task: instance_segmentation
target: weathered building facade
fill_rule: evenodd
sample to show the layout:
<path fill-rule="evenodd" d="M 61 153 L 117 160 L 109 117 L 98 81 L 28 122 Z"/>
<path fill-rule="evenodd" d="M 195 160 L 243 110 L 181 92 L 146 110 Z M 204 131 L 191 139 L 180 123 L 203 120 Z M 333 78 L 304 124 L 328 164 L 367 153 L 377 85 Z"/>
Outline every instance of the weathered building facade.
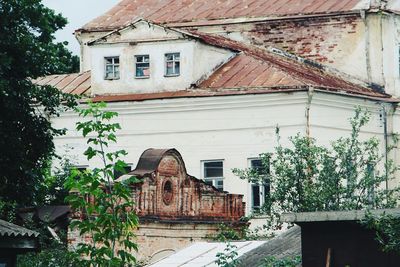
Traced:
<path fill-rule="evenodd" d="M 399 80 L 398 61 L 398 1 L 363 1 L 359 0 L 305 1 L 278 0 L 228 1 L 223 5 L 216 1 L 199 0 L 183 1 L 140 1 L 124 0 L 104 15 L 90 22 L 76 32 L 82 51 L 81 60 L 82 74 L 48 76 L 36 82 L 53 85 L 61 90 L 108 103 L 108 108 L 119 113 L 118 121 L 122 126 L 116 147 L 125 149 L 130 155 L 126 160 L 133 167 L 137 165 L 141 152 L 150 147 L 173 147 L 180 151 L 185 159 L 188 172 L 220 189 L 243 195 L 248 213 L 261 206 L 268 191 L 268 184 L 252 184 L 238 178 L 231 172 L 233 168 L 246 168 L 258 166 L 260 153 L 273 151 L 276 144 L 275 130 L 279 125 L 282 145 L 288 144 L 287 138 L 298 133 L 316 138 L 320 144 L 329 144 L 331 140 L 347 135 L 351 129 L 348 119 L 353 115 L 356 105 L 371 110 L 371 122 L 363 129 L 362 138 L 377 137 L 381 142 L 382 153 L 391 141 L 392 134 L 400 131 L 399 117 L 396 98 Z M 73 112 L 68 112 L 53 120 L 54 127 L 68 128 L 67 135 L 55 139 L 58 154 L 67 154 L 79 168 L 89 166 L 83 155 L 85 141 L 75 129 L 75 123 L 79 118 Z M 390 157 L 399 163 L 398 151 L 392 151 Z"/>
<path fill-rule="evenodd" d="M 206 184 L 201 180 L 187 174 L 184 162 L 178 151 L 174 149 L 147 149 L 141 156 L 135 170 L 120 177 L 118 181 L 123 180 L 127 177 L 135 176 L 141 181 L 132 185 L 132 197 L 136 203 L 135 210 L 140 220 L 139 229 L 134 229 L 139 247 L 138 260 L 154 261 L 164 256 L 171 254 L 193 242 L 207 239 L 217 234 L 220 224 L 225 223 L 239 230 L 248 225 L 240 219 L 245 215 L 245 206 L 242 195 L 229 194 L 218 190 L 214 187 Z M 83 241 L 77 232 L 69 232 L 69 241 L 72 246 L 77 243 Z"/>

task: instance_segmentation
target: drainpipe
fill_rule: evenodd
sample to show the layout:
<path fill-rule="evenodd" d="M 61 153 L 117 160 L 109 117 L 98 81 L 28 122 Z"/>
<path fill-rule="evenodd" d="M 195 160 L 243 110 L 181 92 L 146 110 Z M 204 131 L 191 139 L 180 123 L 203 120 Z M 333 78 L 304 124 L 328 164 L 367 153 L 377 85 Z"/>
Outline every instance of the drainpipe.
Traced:
<path fill-rule="evenodd" d="M 385 186 L 387 192 L 389 188 L 388 183 L 388 152 L 389 154 L 388 147 L 388 129 L 387 116 L 387 112 L 385 104 L 382 104 L 381 107 L 381 114 L 383 123 L 384 139 L 384 150 L 385 168 Z"/>
<path fill-rule="evenodd" d="M 308 89 L 307 94 L 308 92 L 308 97 L 306 105 L 306 110 L 305 114 L 306 118 L 306 136 L 309 137 L 310 137 L 311 133 L 310 132 L 310 109 L 313 95 L 314 91 L 314 88 L 311 86 L 309 86 Z"/>

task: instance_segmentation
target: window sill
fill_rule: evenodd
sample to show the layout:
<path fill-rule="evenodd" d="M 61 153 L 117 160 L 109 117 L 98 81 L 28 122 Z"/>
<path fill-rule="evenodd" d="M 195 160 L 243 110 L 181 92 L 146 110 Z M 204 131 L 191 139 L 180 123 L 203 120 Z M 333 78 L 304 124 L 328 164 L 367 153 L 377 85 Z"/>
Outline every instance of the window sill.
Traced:
<path fill-rule="evenodd" d="M 121 78 L 104 78 L 104 80 L 111 81 L 115 80 L 119 80 Z"/>
<path fill-rule="evenodd" d="M 135 79 L 148 79 L 151 77 L 149 76 L 135 76 Z"/>
<path fill-rule="evenodd" d="M 165 73 L 164 77 L 176 77 L 180 76 L 180 74 L 176 74 L 166 75 Z"/>

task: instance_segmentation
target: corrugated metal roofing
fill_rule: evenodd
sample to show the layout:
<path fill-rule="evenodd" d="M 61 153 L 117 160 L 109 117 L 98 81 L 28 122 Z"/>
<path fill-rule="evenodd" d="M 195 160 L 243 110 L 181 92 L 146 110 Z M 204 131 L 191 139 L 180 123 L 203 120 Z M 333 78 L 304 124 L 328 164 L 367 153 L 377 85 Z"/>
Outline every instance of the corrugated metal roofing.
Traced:
<path fill-rule="evenodd" d="M 8 222 L 3 220 L 0 220 L 0 236 L 3 237 L 38 237 L 40 233 L 25 228 Z"/>
<path fill-rule="evenodd" d="M 199 85 L 200 88 L 218 89 L 223 88 L 253 88 L 286 87 L 291 88 L 295 87 L 310 86 L 329 91 L 341 91 L 346 93 L 374 97 L 390 97 L 389 95 L 370 88 L 355 84 L 326 71 L 324 66 L 317 64 L 319 63 L 301 61 L 296 57 L 290 57 L 290 55 L 284 55 L 284 51 L 277 51 L 275 54 L 270 51 L 216 35 L 206 34 L 197 32 L 196 35 L 208 44 L 227 48 L 244 52 L 225 64 L 216 71 L 206 80 Z M 282 52 L 282 56 L 277 53 Z"/>
<path fill-rule="evenodd" d="M 292 257 L 301 255 L 301 230 L 299 226 L 295 226 L 290 229 L 285 231 L 274 238 L 264 241 L 253 241 L 231 242 L 232 245 L 236 246 L 237 257 L 240 261 L 237 267 L 255 267 L 264 266 L 264 258 L 271 256 L 278 258 Z M 216 253 L 224 253 L 224 249 L 226 248 L 226 243 L 216 242 L 197 242 L 155 263 L 148 265 L 150 267 L 174 267 L 178 266 L 185 267 L 214 267 L 218 266 L 215 261 L 217 260 Z"/>
<path fill-rule="evenodd" d="M 239 53 L 212 73 L 209 77 L 204 80 L 195 88 L 164 92 L 131 94 L 123 95 L 99 95 L 91 97 L 93 101 L 104 101 L 108 102 L 119 101 L 141 101 L 154 99 L 219 96 L 253 94 L 260 94 L 280 92 L 307 91 L 310 86 L 316 90 L 376 99 L 393 102 L 399 101 L 382 91 L 364 86 L 359 83 L 350 82 L 347 79 L 327 71 L 325 67 L 316 63 L 299 58 L 279 50 L 268 50 L 232 40 L 221 36 L 194 32 L 190 32 L 191 36 L 211 45 L 230 49 Z M 52 85 L 64 92 L 74 94 L 91 96 L 90 71 L 78 74 L 52 75 L 34 81 L 40 85 Z"/>
<path fill-rule="evenodd" d="M 127 25 L 136 19 L 143 18 L 158 23 L 168 23 L 219 20 L 220 19 L 270 17 L 275 17 L 293 15 L 318 14 L 342 12 L 348 12 L 356 9 L 360 9 L 360 3 L 363 0 L 123 0 L 118 4 L 106 13 L 83 26 L 82 30 L 95 30 L 99 31 L 115 29 Z"/>
<path fill-rule="evenodd" d="M 276 237 L 269 240 L 263 244 L 239 257 L 240 262 L 237 267 L 258 267 L 264 266 L 264 258 L 271 256 L 278 258 L 293 257 L 301 255 L 301 229 L 299 226 L 295 226 L 285 231 Z"/>
<path fill-rule="evenodd" d="M 201 267 L 205 266 L 210 267 L 216 267 L 218 266 L 215 261 L 217 260 L 216 253 L 223 253 L 226 247 L 226 243 L 208 242 L 197 242 L 181 250 L 176 253 L 157 262 L 147 266 L 152 267 L 178 267 L 176 266 L 185 267 Z M 241 242 L 231 242 L 232 245 L 236 246 L 235 250 L 238 254 L 239 257 L 244 254 L 264 244 L 266 241 L 245 241 Z"/>
<path fill-rule="evenodd" d="M 55 87 L 61 91 L 65 93 L 80 95 L 90 95 L 91 83 L 91 79 L 90 70 L 82 73 L 65 74 L 55 75 L 51 75 L 36 79 L 33 82 L 38 85 L 50 85 Z"/>

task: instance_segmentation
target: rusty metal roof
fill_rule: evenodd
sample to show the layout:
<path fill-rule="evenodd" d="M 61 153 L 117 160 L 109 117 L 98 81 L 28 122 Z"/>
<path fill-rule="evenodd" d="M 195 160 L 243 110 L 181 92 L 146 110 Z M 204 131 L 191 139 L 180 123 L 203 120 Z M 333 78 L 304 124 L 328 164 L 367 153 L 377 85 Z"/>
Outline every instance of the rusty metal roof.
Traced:
<path fill-rule="evenodd" d="M 25 228 L 8 222 L 3 220 L 0 220 L 0 237 L 38 237 L 40 233 Z"/>
<path fill-rule="evenodd" d="M 198 85 L 194 88 L 181 88 L 183 90 L 151 93 L 139 93 L 120 95 L 96 95 L 91 97 L 94 102 L 103 101 L 107 102 L 122 101 L 141 101 L 155 99 L 194 97 L 225 96 L 230 95 L 259 94 L 282 92 L 305 91 L 311 87 L 316 90 L 360 97 L 366 97 L 384 101 L 399 102 L 399 100 L 392 97 L 384 92 L 354 79 L 350 81 L 347 76 L 341 73 L 334 73 L 326 67 L 315 62 L 303 59 L 274 48 L 266 49 L 229 39 L 222 36 L 189 31 L 190 36 L 210 45 L 229 49 L 238 53 L 233 58 L 213 72 L 209 77 L 202 81 L 198 81 Z M 34 81 L 40 85 L 52 85 L 64 92 L 74 94 L 90 96 L 90 71 L 78 74 L 52 75 Z"/>
<path fill-rule="evenodd" d="M 301 228 L 298 226 L 293 226 L 293 227 L 281 233 L 275 237 L 268 240 L 260 246 L 238 257 L 239 261 L 238 267 L 246 267 L 250 266 L 258 267 L 265 266 L 265 257 L 274 257 L 278 259 L 281 259 L 289 257 L 293 257 L 301 255 Z"/>
<path fill-rule="evenodd" d="M 378 91 L 370 88 L 353 83 L 326 71 L 326 67 L 317 63 L 291 55 L 277 49 L 272 49 L 268 50 L 239 42 L 217 35 L 206 34 L 198 32 L 192 32 L 205 42 L 212 45 L 223 47 L 242 52 L 221 67 L 216 71 L 206 80 L 199 84 L 200 88 L 218 89 L 225 88 L 271 88 L 275 87 L 294 88 L 309 86 L 329 91 L 339 91 L 351 94 L 361 95 L 373 97 L 391 97 L 382 91 Z"/>
<path fill-rule="evenodd" d="M 81 30 L 90 31 L 106 31 L 126 26 L 136 19 L 143 18 L 154 22 L 163 24 L 167 23 L 188 22 L 215 21 L 223 19 L 248 18 L 277 17 L 295 15 L 322 14 L 344 12 L 350 12 L 360 9 L 360 3 L 363 0 L 122 0 L 108 12 L 84 25 Z"/>
<path fill-rule="evenodd" d="M 53 86 L 63 92 L 78 95 L 90 95 L 91 83 L 91 79 L 90 70 L 82 73 L 65 74 L 55 75 L 51 75 L 36 79 L 33 82 L 38 85 L 49 85 Z"/>

